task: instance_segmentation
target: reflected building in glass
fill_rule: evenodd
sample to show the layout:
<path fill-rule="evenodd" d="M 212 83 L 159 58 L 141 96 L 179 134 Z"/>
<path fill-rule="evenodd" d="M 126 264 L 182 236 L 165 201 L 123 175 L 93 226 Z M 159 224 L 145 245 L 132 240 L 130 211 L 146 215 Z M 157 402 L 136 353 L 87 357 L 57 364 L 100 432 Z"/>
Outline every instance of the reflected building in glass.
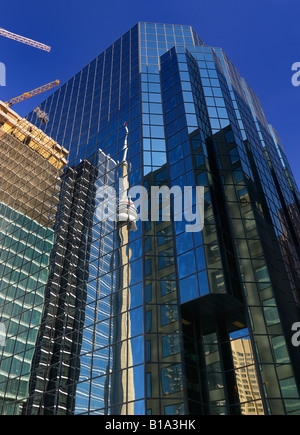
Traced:
<path fill-rule="evenodd" d="M 251 344 L 249 339 L 237 339 L 232 341 L 232 352 L 234 363 L 238 396 L 241 403 L 241 413 L 244 415 L 264 415 L 264 411 L 262 401 L 260 400 L 260 394 L 257 376 L 256 377 L 256 372 Z"/>
<path fill-rule="evenodd" d="M 50 254 L 53 248 L 54 234 L 53 226 L 59 200 L 60 178 L 66 165 L 68 152 L 40 129 L 19 116 L 0 101 L 0 148 L 1 158 L 0 177 L 1 181 L 0 204 L 0 264 L 1 272 L 0 289 L 0 321 L 6 333 L 5 345 L 0 345 L 0 399 L 2 414 L 19 414 L 28 395 L 33 356 L 42 317 Z"/>
<path fill-rule="evenodd" d="M 268 123 L 256 95 L 221 49 L 207 46 L 190 26 L 138 23 L 40 105 L 40 110 L 48 114 L 49 121 L 41 125 L 37 110 L 30 113 L 26 119 L 67 152 L 68 161 L 52 185 L 60 185 L 54 194 L 52 186 L 43 186 L 46 198 L 55 198 L 55 217 L 47 224 L 52 243 L 41 251 L 37 242 L 32 243 L 46 262 L 47 270 L 42 282 L 32 289 L 27 281 L 23 288 L 24 296 L 36 295 L 29 307 L 17 302 L 19 296 L 10 290 L 9 304 L 18 305 L 18 313 L 0 308 L 8 320 L 16 325 L 15 340 L 25 345 L 30 342 L 30 325 L 22 320 L 25 313 L 39 311 L 26 379 L 29 388 L 21 390 L 24 373 L 17 370 L 8 372 L 4 365 L 12 357 L 19 365 L 21 350 L 5 347 L 1 363 L 1 412 L 18 414 L 181 415 L 281 415 L 300 413 L 300 353 L 291 343 L 293 323 L 300 321 L 299 304 L 300 291 L 299 248 L 300 237 L 299 192 L 278 134 Z M 152 187 L 178 188 L 204 186 L 204 225 L 202 231 L 187 231 L 188 222 L 177 214 L 178 209 L 171 204 L 171 219 L 163 220 L 166 203 L 162 197 L 158 197 L 159 216 L 152 222 L 150 199 L 149 218 L 129 223 L 103 217 L 109 207 L 117 206 L 123 195 L 105 203 L 103 192 L 123 192 L 141 185 L 150 193 Z M 193 213 L 197 202 L 194 196 L 189 204 L 185 202 L 183 211 Z M 10 287 L 2 271 L 1 290 L 6 293 Z M 19 256 L 15 250 L 7 249 L 12 262 Z M 129 213 L 130 198 L 137 205 L 140 198 L 131 196 L 127 203 Z M 128 141 L 128 151 L 124 160 L 124 140 Z M 1 267 L 9 261 L 2 256 Z M 128 122 L 128 138 L 123 123 Z"/>

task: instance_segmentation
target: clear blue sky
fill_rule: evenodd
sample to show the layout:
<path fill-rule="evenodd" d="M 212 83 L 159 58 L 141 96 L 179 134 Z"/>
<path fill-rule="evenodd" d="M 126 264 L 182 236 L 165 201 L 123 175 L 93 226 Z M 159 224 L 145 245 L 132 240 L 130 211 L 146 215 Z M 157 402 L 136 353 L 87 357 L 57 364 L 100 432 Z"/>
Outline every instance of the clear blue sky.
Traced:
<path fill-rule="evenodd" d="M 7 87 L 0 87 L 0 99 L 4 101 L 57 79 L 64 83 L 134 25 L 139 21 L 192 25 L 207 45 L 222 47 L 229 57 L 257 94 L 260 99 L 268 120 L 279 133 L 298 184 L 300 187 L 300 134 L 300 87 L 293 87 L 291 83 L 292 72 L 291 67 L 294 62 L 300 62 L 300 35 L 299 28 L 300 6 L 299 0 L 154 0 L 150 1 L 136 0 L 121 1 L 117 0 L 62 0 L 55 2 L 40 0 L 16 0 L 8 2 L 2 2 L 0 27 L 53 46 L 50 54 L 16 42 L 0 37 L 0 62 L 5 63 L 7 71 Z M 50 93 L 46 93 L 19 104 L 13 108 L 21 115 L 25 115 L 47 97 Z"/>

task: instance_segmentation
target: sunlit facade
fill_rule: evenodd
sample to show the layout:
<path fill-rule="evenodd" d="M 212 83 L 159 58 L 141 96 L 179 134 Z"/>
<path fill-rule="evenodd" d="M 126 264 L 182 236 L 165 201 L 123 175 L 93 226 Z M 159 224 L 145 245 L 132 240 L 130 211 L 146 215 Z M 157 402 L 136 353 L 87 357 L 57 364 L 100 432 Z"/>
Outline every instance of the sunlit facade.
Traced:
<path fill-rule="evenodd" d="M 40 105 L 40 109 L 48 115 L 49 121 L 41 124 L 37 111 L 28 114 L 27 121 L 40 129 L 66 152 L 67 164 L 62 165 L 52 186 L 60 184 L 55 194 L 51 186 L 44 186 L 45 198 L 55 198 L 55 215 L 47 227 L 51 234 L 51 247 L 47 247 L 47 272 L 42 283 L 32 289 L 24 285 L 23 292 L 42 296 L 38 306 L 32 303 L 31 311 L 41 307 L 27 376 L 28 388 L 21 393 L 18 386 L 23 377 L 23 372 L 1 372 L 0 397 L 3 402 L 1 414 L 62 415 L 86 414 L 95 415 L 281 415 L 300 413 L 300 351 L 291 344 L 291 326 L 299 321 L 300 275 L 299 264 L 300 222 L 299 192 L 278 135 L 273 127 L 269 125 L 256 95 L 221 49 L 207 46 L 190 26 L 138 23 Z M 126 189 L 141 185 L 150 192 L 151 187 L 204 186 L 204 225 L 202 231 L 187 231 L 187 222 L 178 218 L 175 207 L 171 207 L 171 220 L 137 220 L 135 226 L 101 218 L 101 193 L 106 185 L 118 191 L 121 177 Z M 31 327 L 21 319 L 25 306 L 19 304 L 19 318 L 1 308 L 7 320 L 18 324 L 24 334 Z M 124 161 L 125 123 L 129 123 L 128 153 Z M 1 277 L 1 291 L 9 291 L 8 283 Z M 1 267 L 5 267 L 8 260 L 1 250 Z M 183 210 L 195 210 L 195 198 Z M 7 248 L 8 256 L 16 258 L 18 254 Z M 10 292 L 10 304 L 19 298 Z M 162 200 L 159 204 L 162 216 L 165 204 Z M 16 383 L 11 387 L 6 374 Z"/>
<path fill-rule="evenodd" d="M 0 289 L 0 321 L 6 333 L 5 346 L 0 346 L 0 401 L 3 414 L 17 414 L 21 412 L 22 405 L 28 396 L 33 357 L 42 317 L 50 254 L 53 247 L 54 233 L 53 226 L 56 214 L 62 169 L 67 163 L 66 159 L 68 152 L 38 128 L 19 116 L 0 102 L 0 153 L 1 157 L 0 180 L 1 184 L 0 201 L 0 274 L 1 278 Z"/>

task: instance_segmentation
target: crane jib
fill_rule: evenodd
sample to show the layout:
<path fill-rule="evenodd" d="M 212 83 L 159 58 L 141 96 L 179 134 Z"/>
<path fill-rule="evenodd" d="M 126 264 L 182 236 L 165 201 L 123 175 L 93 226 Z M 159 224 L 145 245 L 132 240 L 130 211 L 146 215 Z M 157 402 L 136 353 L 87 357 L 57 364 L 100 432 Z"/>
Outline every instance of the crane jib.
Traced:
<path fill-rule="evenodd" d="M 45 51 L 49 52 L 51 51 L 51 47 L 41 43 L 25 37 L 15 34 L 6 30 L 2 28 L 0 28 L 0 35 L 19 42 L 26 44 Z"/>

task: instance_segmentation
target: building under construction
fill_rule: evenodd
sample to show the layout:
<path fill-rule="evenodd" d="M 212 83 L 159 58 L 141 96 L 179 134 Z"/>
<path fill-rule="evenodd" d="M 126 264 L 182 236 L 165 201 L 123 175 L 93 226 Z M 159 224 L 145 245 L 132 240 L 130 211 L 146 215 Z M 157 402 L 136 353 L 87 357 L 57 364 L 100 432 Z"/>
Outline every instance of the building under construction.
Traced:
<path fill-rule="evenodd" d="M 5 397 L 5 407 L 9 408 L 10 401 L 21 400 L 27 396 L 29 376 L 36 339 L 43 309 L 44 291 L 48 276 L 49 257 L 53 244 L 53 229 L 59 196 L 60 186 L 60 178 L 67 163 L 68 152 L 38 128 L 21 117 L 0 101 L 0 154 L 1 158 L 0 169 L 0 259 L 1 281 L 0 302 L 1 308 L 0 323 L 5 326 L 6 336 L 6 344 L 1 350 L 0 376 L 2 381 L 0 388 L 0 402 Z"/>

